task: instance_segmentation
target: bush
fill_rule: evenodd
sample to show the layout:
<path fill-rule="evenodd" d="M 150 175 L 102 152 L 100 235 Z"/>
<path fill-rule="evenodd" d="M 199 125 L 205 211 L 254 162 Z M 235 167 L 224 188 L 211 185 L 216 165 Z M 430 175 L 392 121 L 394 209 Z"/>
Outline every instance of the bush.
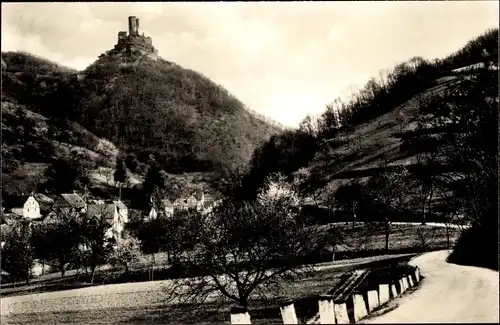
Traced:
<path fill-rule="evenodd" d="M 485 267 L 495 270 L 499 270 L 498 259 L 498 228 L 482 226 L 475 226 L 464 231 L 456 243 L 453 251 L 448 258 L 448 262 L 458 264 Z"/>

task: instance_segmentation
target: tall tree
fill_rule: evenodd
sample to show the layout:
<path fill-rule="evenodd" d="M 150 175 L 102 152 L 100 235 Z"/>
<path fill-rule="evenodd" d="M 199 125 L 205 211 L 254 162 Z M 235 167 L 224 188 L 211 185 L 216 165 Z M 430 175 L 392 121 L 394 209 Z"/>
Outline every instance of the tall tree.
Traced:
<path fill-rule="evenodd" d="M 356 207 L 362 204 L 363 198 L 363 187 L 358 181 L 353 181 L 353 182 L 340 186 L 335 193 L 335 197 L 336 205 L 341 208 L 349 212 L 352 216 L 352 222 L 354 228 L 356 219 Z"/>
<path fill-rule="evenodd" d="M 6 238 L 3 239 L 5 242 L 1 252 L 1 265 L 3 270 L 11 274 L 11 275 L 15 281 L 23 279 L 28 283 L 30 278 L 33 265 L 33 249 L 30 240 L 31 233 L 29 224 L 23 222 L 13 228 L 12 231 L 8 231 Z"/>
<path fill-rule="evenodd" d="M 45 176 L 47 180 L 43 186 L 45 190 L 51 191 L 57 193 L 70 192 L 74 190 L 81 190 L 90 183 L 89 178 L 89 172 L 92 167 L 86 156 L 75 151 L 71 153 L 70 159 L 57 159 L 52 162 L 45 172 Z"/>
<path fill-rule="evenodd" d="M 197 226 L 188 228 L 194 244 L 193 249 L 181 255 L 178 261 L 191 277 L 173 280 L 172 287 L 168 289 L 169 296 L 194 303 L 202 303 L 211 295 L 216 294 L 247 308 L 253 294 L 264 295 L 280 287 L 284 279 L 291 281 L 311 270 L 311 266 L 301 264 L 303 258 L 319 252 L 325 243 L 314 229 L 303 228 L 296 224 L 297 209 L 289 203 L 296 201 L 285 191 L 272 191 L 267 186 L 257 202 L 235 202 L 229 199 L 215 209 L 211 214 L 198 216 L 193 219 Z M 269 198 L 265 199 L 266 193 L 273 194 Z"/>
<path fill-rule="evenodd" d="M 115 184 L 116 182 L 119 186 L 119 198 L 121 201 L 121 189 L 123 185 L 127 180 L 127 168 L 124 160 L 120 158 L 117 158 L 115 170 L 114 175 L 113 173 Z"/>
<path fill-rule="evenodd" d="M 159 164 L 154 160 L 150 159 L 149 163 L 149 167 L 147 171 L 143 185 L 143 189 L 146 196 L 149 197 L 153 194 L 156 187 L 164 188 L 164 181 Z"/>
<path fill-rule="evenodd" d="M 74 261 L 77 254 L 78 245 L 80 244 L 80 238 L 77 231 L 78 227 L 77 219 L 78 215 L 73 213 L 61 211 L 54 222 L 39 224 L 33 230 L 32 241 L 36 256 L 48 262 L 54 262 L 57 264 L 62 278 L 65 275 L 66 267 L 69 263 Z"/>
<path fill-rule="evenodd" d="M 380 173 L 371 178 L 364 189 L 364 199 L 367 201 L 359 207 L 360 213 L 366 221 L 376 224 L 380 222 L 383 226 L 385 234 L 385 251 L 389 253 L 389 244 L 390 228 L 392 223 L 398 216 L 411 214 L 411 204 L 412 196 L 411 194 L 414 190 L 409 171 L 406 166 L 397 166 L 392 170 L 386 169 L 382 169 Z"/>
<path fill-rule="evenodd" d="M 166 224 L 164 219 L 160 218 L 157 218 L 152 220 L 145 222 L 139 227 L 138 234 L 138 238 L 140 242 L 140 248 L 141 252 L 145 254 L 150 256 L 149 277 L 150 281 L 154 280 L 154 270 L 156 261 L 154 255 L 165 249 L 167 240 L 171 240 L 171 238 L 167 238 L 168 233 L 165 226 Z"/>
<path fill-rule="evenodd" d="M 90 268 L 91 274 L 91 283 L 93 283 L 95 274 L 97 267 L 108 262 L 110 256 L 113 251 L 113 246 L 116 242 L 114 237 L 110 236 L 111 222 L 112 215 L 106 204 L 102 204 L 100 209 L 94 215 L 80 219 L 76 230 L 78 235 L 80 244 L 79 247 L 85 263 Z"/>

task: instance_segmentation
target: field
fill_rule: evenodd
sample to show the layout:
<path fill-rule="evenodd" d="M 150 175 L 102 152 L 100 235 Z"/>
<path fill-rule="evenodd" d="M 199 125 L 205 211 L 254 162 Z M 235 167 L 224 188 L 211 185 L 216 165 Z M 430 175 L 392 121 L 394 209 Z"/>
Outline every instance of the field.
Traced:
<path fill-rule="evenodd" d="M 389 254 L 415 253 L 434 250 L 452 248 L 460 232 L 459 228 L 453 227 L 449 229 L 450 247 L 447 243 L 446 228 L 440 224 L 430 224 L 423 226 L 419 224 L 396 224 L 391 224 L 389 240 Z M 350 224 L 339 223 L 323 226 L 325 230 L 329 227 L 340 227 L 344 236 L 343 242 L 336 246 L 335 261 L 353 261 L 352 259 L 385 255 L 385 231 L 380 228 L 366 230 L 362 223 Z M 6 283 L 1 286 L 1 296 L 11 296 L 41 292 L 65 290 L 89 286 L 80 279 L 76 279 L 76 270 L 68 270 L 64 279 L 60 279 L 60 273 L 51 273 L 32 280 L 31 284 L 17 283 L 14 289 L 12 284 Z M 107 266 L 101 267 L 96 276 L 95 285 L 104 284 L 149 281 L 148 271 L 150 256 L 142 255 L 137 263 L 132 264 L 130 272 L 126 274 L 120 270 L 112 270 Z M 154 280 L 161 280 L 168 279 L 171 275 L 167 267 L 167 258 L 165 253 L 155 254 L 156 265 L 154 275 Z M 325 253 L 315 263 L 332 262 L 333 253 Z"/>
<path fill-rule="evenodd" d="M 394 223 L 390 225 L 389 246 L 389 253 L 419 252 L 451 248 L 460 234 L 460 229 L 457 227 L 452 227 L 448 229 L 449 240 L 450 247 L 448 247 L 446 229 L 445 225 L 426 224 L 428 225 L 400 223 Z M 382 226 L 375 229 L 364 229 L 362 224 L 358 224 L 354 227 L 350 224 L 337 224 L 336 226 L 341 227 L 345 236 L 345 242 L 337 247 L 337 251 L 336 258 L 350 258 L 377 255 L 385 251 L 385 232 Z"/>
<path fill-rule="evenodd" d="M 147 281 L 147 275 L 148 256 L 143 256 L 132 272 L 136 277 L 135 281 L 146 281 L 117 284 L 90 286 L 71 279 L 57 279 L 57 275 L 48 275 L 37 284 L 29 285 L 24 293 L 20 292 L 23 288 L 2 288 L 2 324 L 17 323 L 29 324 L 48 323 L 110 323 L 149 324 L 192 323 L 202 324 L 213 323 L 228 323 L 231 303 L 215 299 L 200 306 L 167 303 L 161 287 L 171 282 L 165 278 L 165 257 L 162 253 L 156 260 L 160 264 L 154 278 L 159 281 Z M 279 303 L 286 299 L 294 299 L 298 319 L 304 322 L 317 314 L 317 303 L 315 295 L 325 293 L 334 288 L 341 280 L 342 274 L 355 268 L 376 267 L 386 263 L 388 258 L 394 261 L 407 259 L 416 254 L 402 254 L 447 248 L 446 228 L 441 225 L 399 224 L 392 224 L 389 240 L 390 255 L 381 255 L 385 245 L 385 235 L 382 229 L 372 229 L 368 231 L 359 223 L 354 225 L 341 223 L 322 227 L 341 227 L 345 236 L 345 242 L 337 247 L 335 261 L 330 260 L 315 265 L 315 272 L 290 283 L 283 283 L 280 291 L 276 291 L 264 300 L 255 298 L 251 303 L 251 316 L 254 323 L 281 323 Z M 107 283 L 121 283 L 112 275 L 122 273 L 102 270 L 96 284 Z M 451 246 L 459 235 L 459 229 L 452 227 L 449 231 Z M 44 292 L 37 296 L 26 293 Z M 11 313 L 4 313 L 5 308 L 10 309 Z"/>
<path fill-rule="evenodd" d="M 334 140 L 327 140 L 328 148 L 325 148 L 326 153 L 317 156 L 310 165 L 303 170 L 318 185 L 313 190 L 322 199 L 327 200 L 329 195 L 335 192 L 338 187 L 354 179 L 365 180 L 380 171 L 380 166 L 411 165 L 416 162 L 414 155 L 401 150 L 402 138 L 406 133 L 414 130 L 416 126 L 415 119 L 418 114 L 419 100 L 442 94 L 457 78 L 453 76 L 437 79 L 432 87 L 416 95 L 404 103 L 396 107 L 392 110 L 341 134 L 339 138 Z"/>
<path fill-rule="evenodd" d="M 15 323 L 31 324 L 46 323 L 63 323 L 68 322 L 80 324 L 97 323 L 163 324 L 174 323 L 227 323 L 229 319 L 229 308 L 233 305 L 225 301 L 211 301 L 200 306 L 194 306 L 186 304 L 167 304 L 162 293 L 162 286 L 168 285 L 169 281 L 155 281 L 151 282 L 110 285 L 67 291 L 53 292 L 35 296 L 21 296 L 2 299 L 2 324 Z M 286 299 L 294 299 L 298 318 L 304 322 L 315 315 L 318 311 L 316 295 L 328 292 L 340 282 L 344 273 L 355 268 L 375 267 L 378 265 L 408 260 L 412 256 L 389 256 L 364 259 L 353 265 L 344 265 L 338 262 L 315 266 L 315 271 L 293 282 L 283 283 L 282 290 L 274 291 L 266 300 L 258 299 L 251 301 L 251 316 L 254 323 L 281 323 L 281 318 L 279 307 L 279 303 Z M 4 312 L 4 308 L 11 309 L 10 313 Z"/>

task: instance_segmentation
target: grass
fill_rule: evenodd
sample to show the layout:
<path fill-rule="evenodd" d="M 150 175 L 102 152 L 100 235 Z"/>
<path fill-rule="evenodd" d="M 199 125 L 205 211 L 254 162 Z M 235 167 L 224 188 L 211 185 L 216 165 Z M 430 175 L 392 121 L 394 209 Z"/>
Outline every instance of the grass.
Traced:
<path fill-rule="evenodd" d="M 423 226 L 419 224 L 393 224 L 390 229 L 389 246 L 389 254 L 415 253 L 434 250 L 447 249 L 446 228 L 431 225 Z M 338 223 L 333 226 L 342 228 L 345 236 L 345 242 L 337 247 L 335 260 L 343 263 L 342 261 L 357 263 L 357 258 L 364 258 L 385 255 L 385 234 L 382 228 L 368 231 L 363 228 L 362 224 L 357 223 L 353 229 L 351 224 Z M 12 288 L 12 284 L 3 284 L 1 293 L 5 296 L 28 294 L 51 291 L 67 290 L 89 285 L 82 283 L 86 279 L 75 277 L 75 271 L 70 270 L 62 280 L 59 273 L 48 274 L 34 280 L 28 286 L 23 283 L 16 284 L 16 288 Z M 149 280 L 148 268 L 150 256 L 143 254 L 136 263 L 132 264 L 128 274 L 121 270 L 104 269 L 97 272 L 95 280 L 95 285 L 115 283 L 140 282 Z M 170 278 L 172 274 L 167 267 L 166 253 L 155 254 L 156 265 L 154 275 L 154 280 L 162 280 Z M 452 248 L 459 235 L 459 230 L 453 227 L 450 231 L 450 243 Z M 325 262 L 329 264 L 332 260 L 332 254 L 328 253 L 318 257 L 317 263 Z M 320 226 L 326 228 L 330 226 Z M 367 260 L 359 260 L 362 262 Z"/>
<path fill-rule="evenodd" d="M 393 254 L 400 253 L 408 253 L 447 249 L 447 241 L 446 228 L 433 225 L 423 225 L 416 223 L 414 224 L 393 224 L 390 226 L 389 245 L 389 253 Z M 379 255 L 385 253 L 385 232 L 382 226 L 374 229 L 367 229 L 360 223 L 356 223 L 353 228 L 352 224 L 338 223 L 333 226 L 341 228 L 345 238 L 343 243 L 337 246 L 336 253 L 336 259 L 344 259 Z M 450 246 L 452 248 L 460 234 L 460 230 L 456 228 L 449 228 Z M 320 226 L 326 228 L 332 225 Z"/>
<path fill-rule="evenodd" d="M 400 135 L 415 128 L 415 116 L 418 112 L 419 98 L 428 98 L 437 94 L 441 94 L 457 78 L 449 77 L 435 81 L 434 86 L 416 95 L 406 102 L 392 110 L 358 126 L 338 136 L 344 140 L 328 149 L 332 152 L 325 157 L 316 157 L 313 163 L 307 167 L 308 172 L 313 175 L 318 184 L 316 192 L 324 196 L 334 193 L 336 189 L 348 180 L 362 178 L 371 176 L 380 170 L 380 166 L 390 164 L 403 164 L 414 161 L 415 157 L 400 150 L 401 139 Z M 335 158 L 331 160 L 330 155 Z"/>
<path fill-rule="evenodd" d="M 29 324 L 50 323 L 54 324 L 70 322 L 74 324 L 103 323 L 148 324 L 168 324 L 172 323 L 203 324 L 229 323 L 229 310 L 233 304 L 226 301 L 218 301 L 206 303 L 200 306 L 195 306 L 188 304 L 181 304 L 169 305 L 163 302 L 158 290 L 149 289 L 142 291 L 136 290 L 108 292 L 103 288 L 97 295 L 91 296 L 82 294 L 70 297 L 63 293 L 57 293 L 49 300 L 31 300 L 25 302 L 25 312 L 2 316 L 2 321 Z M 385 265 L 408 260 L 410 256 L 396 258 L 389 261 L 370 261 L 360 266 L 348 266 L 317 270 L 293 282 L 283 283 L 281 292 L 275 292 L 266 299 L 255 299 L 251 301 L 250 312 L 252 323 L 257 324 L 282 323 L 279 305 L 283 300 L 293 299 L 297 315 L 300 322 L 305 322 L 318 313 L 318 306 L 316 296 L 332 290 L 340 283 L 347 272 L 355 268 L 366 267 L 376 268 Z M 64 300 L 64 306 L 59 306 L 57 300 Z M 38 312 L 29 312 L 36 309 Z"/>

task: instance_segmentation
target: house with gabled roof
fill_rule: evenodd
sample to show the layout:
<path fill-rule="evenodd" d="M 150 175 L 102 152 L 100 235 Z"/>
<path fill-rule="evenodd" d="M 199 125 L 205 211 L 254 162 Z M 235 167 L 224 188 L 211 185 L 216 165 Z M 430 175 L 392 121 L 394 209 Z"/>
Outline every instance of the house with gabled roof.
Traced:
<path fill-rule="evenodd" d="M 80 195 L 76 193 L 66 193 L 59 196 L 54 203 L 53 208 L 55 210 L 65 209 L 80 212 L 85 212 L 87 207 L 86 203 Z"/>
<path fill-rule="evenodd" d="M 34 220 L 39 219 L 45 214 L 49 211 L 51 206 L 54 201 L 50 198 L 40 193 L 32 193 L 28 195 L 22 195 L 14 199 L 14 202 L 9 202 L 14 206 L 11 210 L 12 213 L 20 217 L 30 220 Z"/>
<path fill-rule="evenodd" d="M 109 222 L 111 226 L 106 233 L 106 237 L 110 238 L 113 237 L 118 241 L 121 240 L 123 231 L 126 223 L 128 222 L 128 208 L 122 201 L 118 200 L 113 201 L 109 200 L 98 200 L 100 201 L 95 201 L 87 206 L 86 212 L 86 216 L 90 218 L 97 217 L 101 218 L 105 218 Z"/>

